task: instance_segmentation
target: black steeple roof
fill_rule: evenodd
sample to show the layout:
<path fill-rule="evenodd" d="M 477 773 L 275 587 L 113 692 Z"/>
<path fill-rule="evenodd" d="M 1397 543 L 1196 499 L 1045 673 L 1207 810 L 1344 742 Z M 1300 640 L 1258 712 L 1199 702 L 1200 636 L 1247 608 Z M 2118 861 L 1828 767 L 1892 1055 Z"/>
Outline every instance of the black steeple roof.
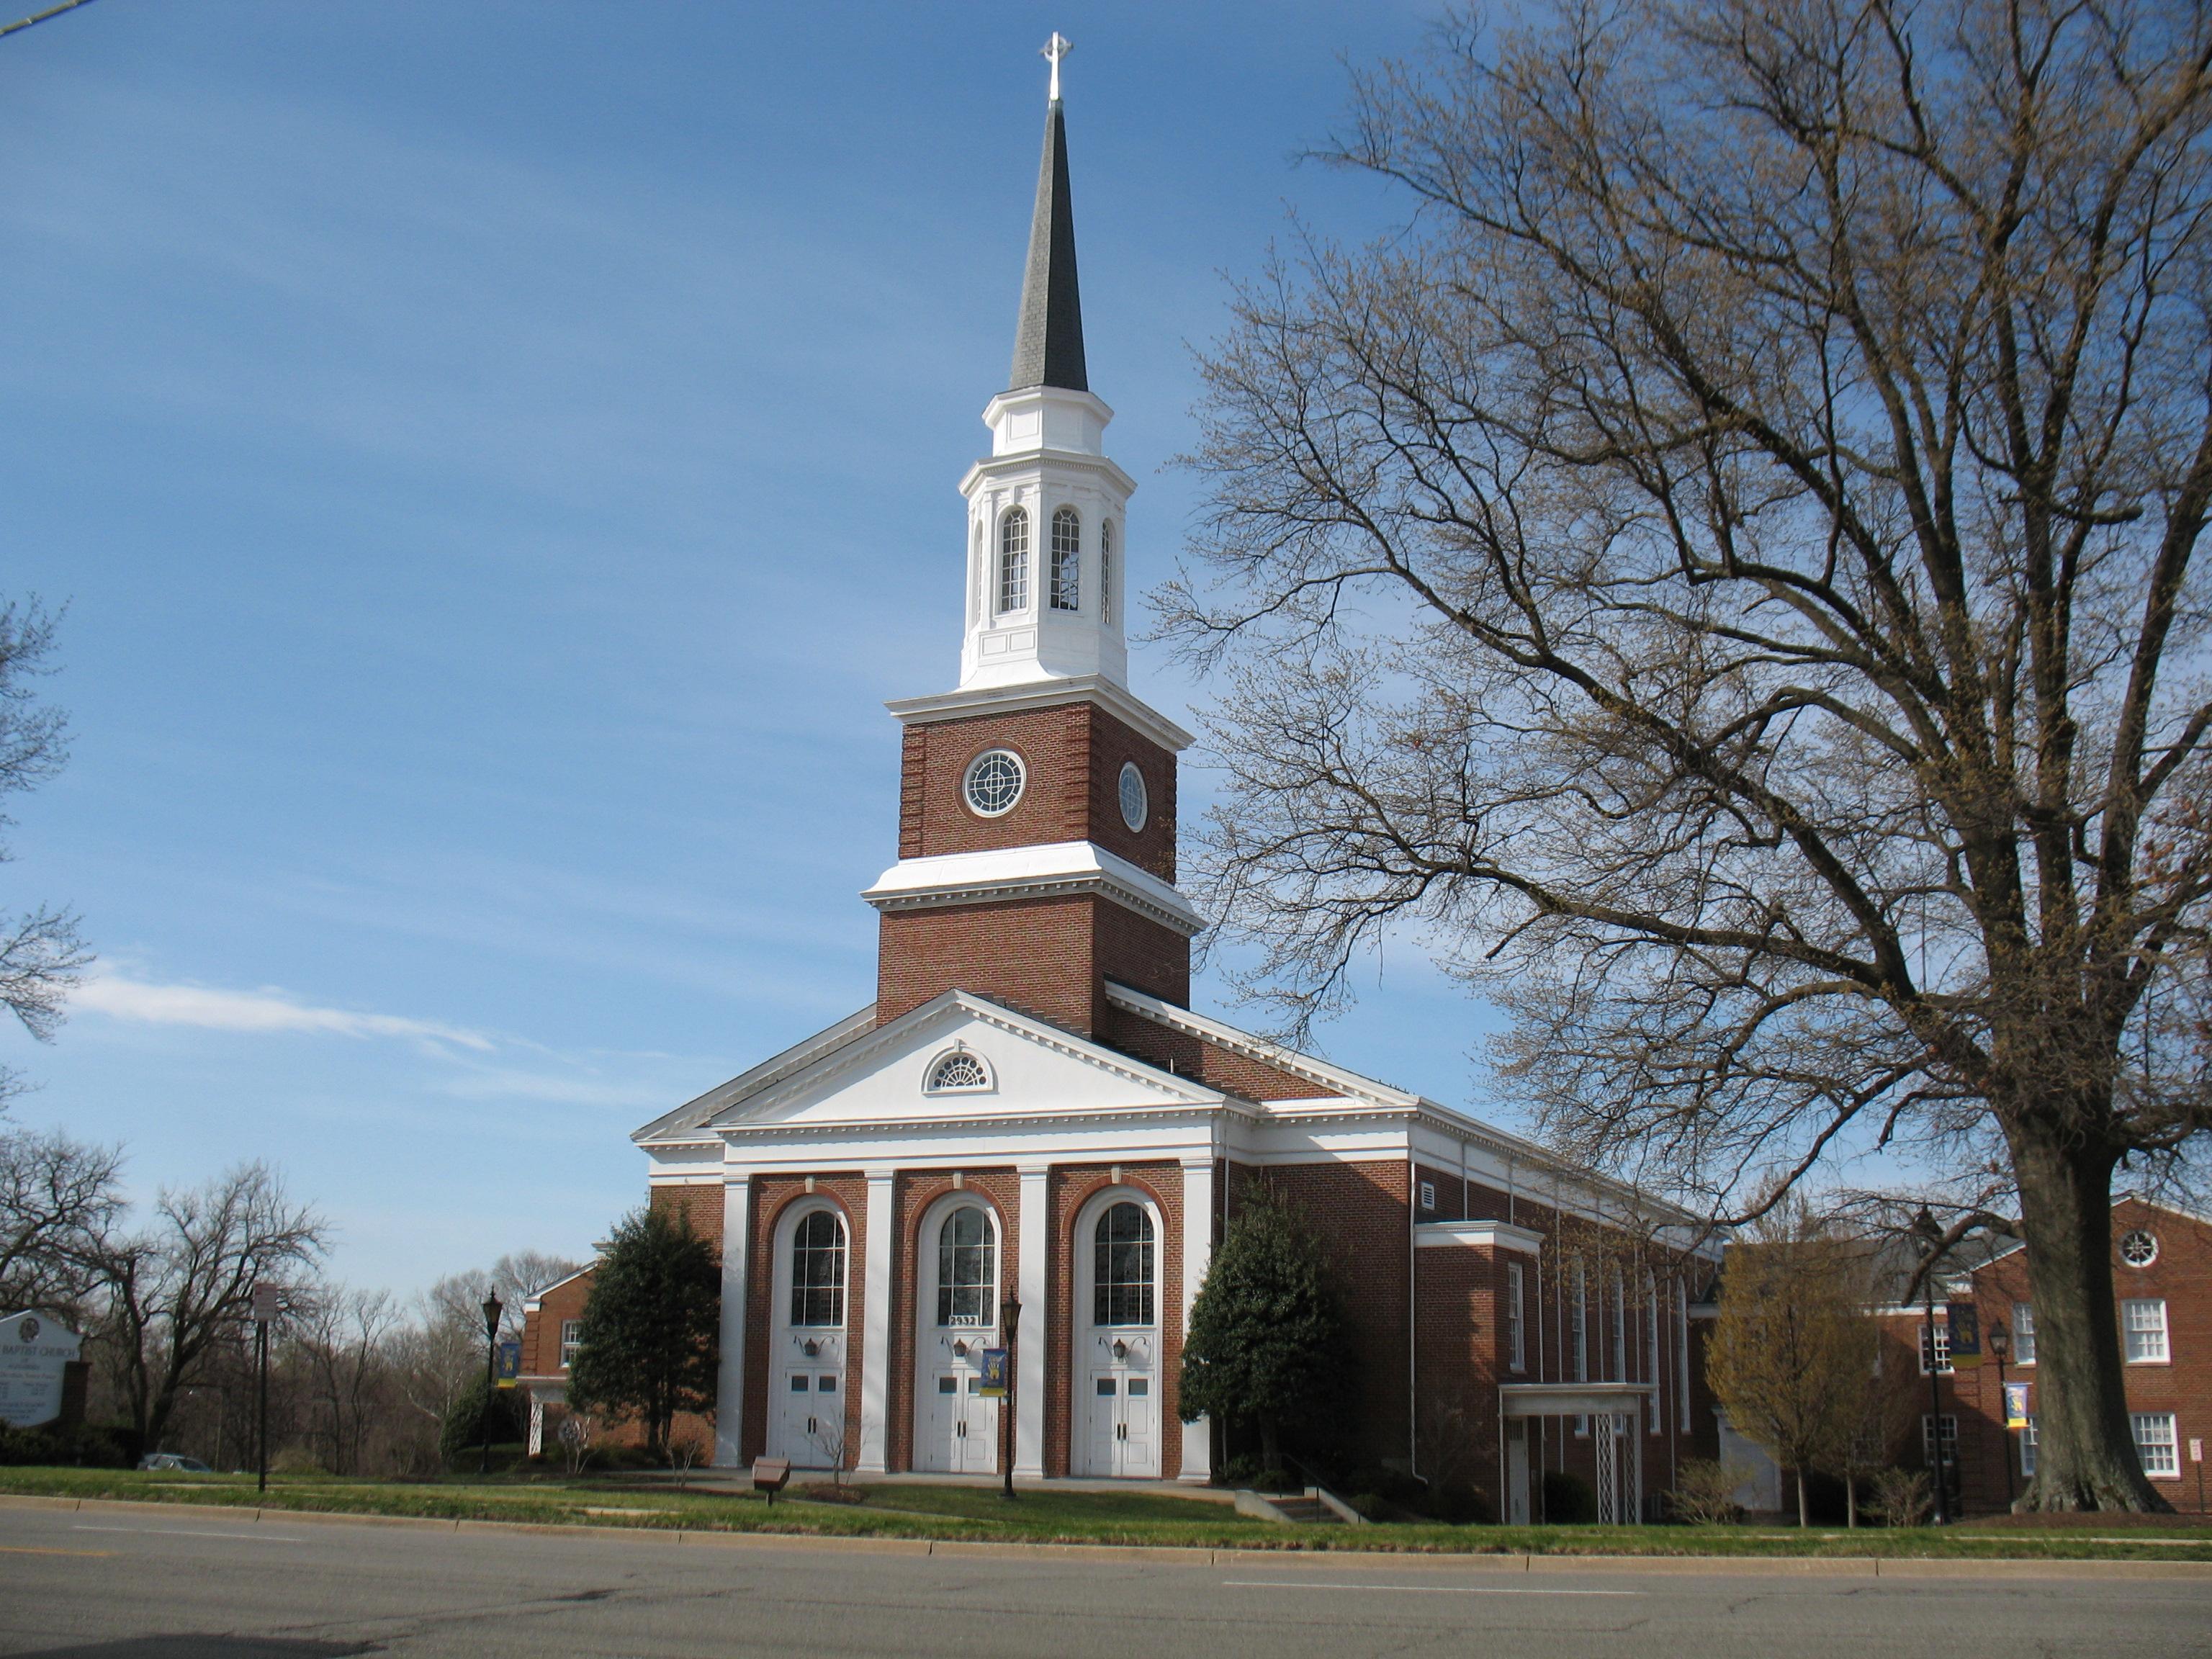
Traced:
<path fill-rule="evenodd" d="M 1040 385 L 1088 392 L 1082 328 L 1064 118 L 1060 100 L 1049 103 L 1009 388 L 1018 391 Z"/>

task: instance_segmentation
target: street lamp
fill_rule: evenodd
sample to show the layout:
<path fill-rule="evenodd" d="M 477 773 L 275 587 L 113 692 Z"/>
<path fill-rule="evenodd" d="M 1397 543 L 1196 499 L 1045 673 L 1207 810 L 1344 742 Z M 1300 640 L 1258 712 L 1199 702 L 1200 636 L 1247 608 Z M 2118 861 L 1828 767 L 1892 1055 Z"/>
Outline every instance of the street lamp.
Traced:
<path fill-rule="evenodd" d="M 1018 1297 L 1008 1297 L 1003 1303 L 1006 1356 L 1006 1366 L 1001 1431 L 1002 1495 L 1010 1500 L 1015 1496 L 1012 1476 L 1016 1364 L 1016 1340 L 1022 1308 Z"/>
<path fill-rule="evenodd" d="M 480 1476 L 489 1474 L 492 1410 L 495 1378 L 497 1352 L 497 1335 L 503 1308 L 495 1289 L 489 1292 L 481 1308 L 484 1318 L 487 1340 L 486 1393 L 480 1420 L 482 1447 L 480 1463 Z"/>
<path fill-rule="evenodd" d="M 1985 1339 L 1996 1365 L 1999 1386 L 1999 1411 L 2005 1470 L 2005 1486 L 2007 1507 L 2010 1509 L 2014 1498 L 2013 1444 L 2006 1395 L 2005 1369 L 2011 1346 L 2011 1335 L 2006 1325 L 2001 1322 L 1992 1324 Z"/>

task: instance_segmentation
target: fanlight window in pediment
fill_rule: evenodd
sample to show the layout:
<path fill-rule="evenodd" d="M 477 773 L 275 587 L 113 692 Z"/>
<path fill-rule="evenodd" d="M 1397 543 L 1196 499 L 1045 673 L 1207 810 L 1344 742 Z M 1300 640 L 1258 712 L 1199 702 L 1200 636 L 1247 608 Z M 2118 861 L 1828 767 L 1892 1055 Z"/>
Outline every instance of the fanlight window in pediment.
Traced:
<path fill-rule="evenodd" d="M 926 1075 L 925 1090 L 930 1093 L 969 1092 L 988 1090 L 993 1085 L 989 1071 L 979 1056 L 963 1048 L 947 1052 L 933 1061 Z"/>

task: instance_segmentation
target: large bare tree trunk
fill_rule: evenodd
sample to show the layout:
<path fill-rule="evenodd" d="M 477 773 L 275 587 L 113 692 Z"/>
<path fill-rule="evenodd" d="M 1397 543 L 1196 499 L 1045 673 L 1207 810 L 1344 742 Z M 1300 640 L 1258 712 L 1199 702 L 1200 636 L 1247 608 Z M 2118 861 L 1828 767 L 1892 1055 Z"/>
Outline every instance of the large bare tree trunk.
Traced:
<path fill-rule="evenodd" d="M 2032 1510 L 2170 1510 L 2133 1456 L 2112 1282 L 2110 1192 L 2113 1160 L 2109 1155 L 2058 1145 L 2057 1138 L 2032 1125 L 2013 1129 L 2011 1139 L 2035 1322 L 2039 1467 L 2018 1506 Z"/>

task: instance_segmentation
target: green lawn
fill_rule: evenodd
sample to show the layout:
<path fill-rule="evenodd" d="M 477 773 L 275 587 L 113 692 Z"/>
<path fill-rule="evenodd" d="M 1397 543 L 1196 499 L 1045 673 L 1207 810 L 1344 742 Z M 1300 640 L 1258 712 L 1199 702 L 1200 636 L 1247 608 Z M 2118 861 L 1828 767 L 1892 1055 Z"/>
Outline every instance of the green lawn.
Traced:
<path fill-rule="evenodd" d="M 1160 1493 L 1026 1490 L 1010 1503 L 993 1490 L 887 1482 L 860 1486 L 860 1504 L 816 1502 L 794 1494 L 770 1507 L 751 1492 L 676 1490 L 665 1483 L 622 1476 L 453 1478 L 413 1482 L 293 1476 L 274 1478 L 264 1498 L 250 1478 L 51 1468 L 0 1468 L 0 1492 L 417 1516 L 710 1531 L 768 1531 L 822 1535 L 1241 1548 L 1588 1555 L 1914 1557 L 2212 1561 L 2212 1528 L 2180 1522 L 2097 1536 L 2095 1517 L 2084 1517 L 2082 1531 L 1996 1525 L 1893 1531 L 1733 1528 L 1516 1528 L 1414 1525 L 1291 1527 L 1244 1518 L 1223 1504 Z"/>

